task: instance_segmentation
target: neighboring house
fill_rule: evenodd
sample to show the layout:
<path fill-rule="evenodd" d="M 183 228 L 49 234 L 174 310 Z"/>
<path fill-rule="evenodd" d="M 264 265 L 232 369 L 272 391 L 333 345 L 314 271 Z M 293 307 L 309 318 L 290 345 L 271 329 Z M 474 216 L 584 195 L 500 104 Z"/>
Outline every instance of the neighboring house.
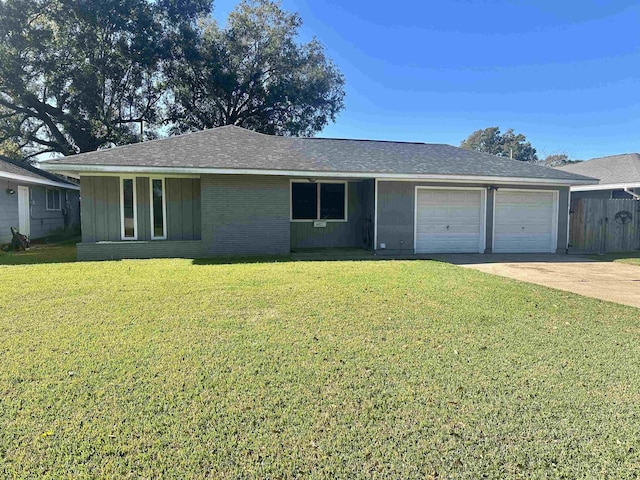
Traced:
<path fill-rule="evenodd" d="M 569 186 L 594 183 L 596 179 L 445 145 L 435 144 L 265 136 L 233 125 L 48 161 L 42 168 L 80 178 L 82 201 L 82 241 L 78 246 L 79 259 L 224 256 L 270 254 L 287 254 L 293 250 L 313 248 L 360 247 L 374 249 L 377 253 L 504 252 L 564 252 L 567 246 Z"/>
<path fill-rule="evenodd" d="M 80 189 L 77 185 L 55 175 L 32 166 L 0 157 L 0 245 L 11 241 L 10 227 L 14 227 L 24 234 L 34 239 L 46 236 L 57 230 L 79 224 L 80 218 L 79 193 Z"/>
<path fill-rule="evenodd" d="M 576 185 L 571 187 L 572 199 L 590 198 L 605 199 L 626 199 L 635 198 L 640 199 L 640 154 L 635 153 L 601 157 L 556 168 L 563 171 L 598 178 L 600 183 L 593 185 Z"/>

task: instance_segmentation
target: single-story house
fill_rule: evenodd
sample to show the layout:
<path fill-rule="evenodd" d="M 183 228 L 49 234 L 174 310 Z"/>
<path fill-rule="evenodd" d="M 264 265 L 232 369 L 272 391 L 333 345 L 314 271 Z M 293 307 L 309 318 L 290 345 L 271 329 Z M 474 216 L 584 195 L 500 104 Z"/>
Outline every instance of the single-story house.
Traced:
<path fill-rule="evenodd" d="M 44 237 L 64 228 L 69 228 L 80 223 L 79 186 L 58 176 L 25 163 L 15 161 L 4 157 L 0 157 L 0 245 L 11 241 L 11 226 L 32 239 Z"/>
<path fill-rule="evenodd" d="M 308 248 L 363 247 L 383 253 L 498 252 L 566 252 L 570 186 L 595 183 L 592 178 L 441 144 L 311 138 L 295 138 L 260 134 L 232 125 L 188 134 L 67 157 L 47 162 L 42 168 L 80 178 L 82 201 L 82 241 L 78 246 L 79 259 L 277 255 Z"/>
<path fill-rule="evenodd" d="M 563 166 L 557 168 L 563 171 L 598 178 L 600 183 L 592 185 L 575 185 L 571 187 L 571 193 L 572 199 L 577 200 L 583 198 L 608 199 L 628 199 L 635 198 L 640 200 L 640 154 L 636 153 L 625 154 L 602 157 Z"/>

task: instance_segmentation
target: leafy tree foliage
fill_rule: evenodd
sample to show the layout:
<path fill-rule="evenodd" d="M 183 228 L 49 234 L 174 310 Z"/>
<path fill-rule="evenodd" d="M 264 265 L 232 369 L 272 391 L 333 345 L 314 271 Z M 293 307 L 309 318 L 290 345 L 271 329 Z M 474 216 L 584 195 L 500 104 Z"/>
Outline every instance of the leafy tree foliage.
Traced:
<path fill-rule="evenodd" d="M 495 155 L 501 156 L 503 149 L 503 142 L 499 127 L 489 127 L 484 129 L 475 131 L 466 139 L 461 142 L 460 146 L 465 149 L 488 153 Z"/>
<path fill-rule="evenodd" d="M 169 124 L 173 133 L 229 124 L 239 125 L 266 133 L 298 135 L 310 135 L 322 129 L 343 107 L 343 76 L 327 57 L 322 46 L 316 39 L 301 45 L 296 40 L 301 21 L 298 15 L 284 12 L 278 3 L 262 0 L 243 1 L 232 13 L 225 28 L 220 28 L 210 20 L 211 0 L 0 0 L 0 144 L 15 146 L 24 159 L 46 153 L 67 155 L 94 150 L 113 144 L 124 144 L 155 137 L 162 126 Z"/>
<path fill-rule="evenodd" d="M 175 60 L 168 69 L 168 82 L 174 98 L 170 108 L 170 119 L 174 124 L 174 132 L 181 132 L 232 124 L 269 134 L 299 135 L 313 135 L 334 119 L 343 106 L 344 78 L 332 61 L 326 57 L 323 46 L 315 39 L 303 45 L 296 41 L 301 22 L 300 16 L 282 10 L 279 3 L 266 0 L 245 0 L 240 3 L 230 15 L 226 26 L 222 28 L 212 21 L 201 23 L 201 32 L 193 44 L 183 44 L 181 50 L 174 52 Z"/>
<path fill-rule="evenodd" d="M 66 155 L 94 150 L 110 143 L 120 144 L 138 141 L 141 121 L 152 123 L 158 120 L 158 105 L 163 91 L 159 73 L 171 41 L 199 15 L 209 11 L 209 2 L 202 0 L 89 0 L 77 1 L 55 0 L 3 0 L 0 4 L 0 140 L 13 139 L 28 156 L 50 151 Z"/>
<path fill-rule="evenodd" d="M 19 147 L 16 143 L 11 140 L 6 140 L 0 143 L 0 158 L 8 158 L 14 160 L 18 160 L 18 161 L 22 160 L 22 155 L 20 151 Z"/>
<path fill-rule="evenodd" d="M 475 131 L 466 139 L 461 142 L 460 146 L 465 149 L 488 153 L 502 157 L 511 158 L 515 160 L 530 162 L 536 162 L 538 159 L 536 150 L 526 138 L 523 134 L 516 134 L 512 128 L 501 134 L 499 127 L 489 127 L 484 129 Z"/>

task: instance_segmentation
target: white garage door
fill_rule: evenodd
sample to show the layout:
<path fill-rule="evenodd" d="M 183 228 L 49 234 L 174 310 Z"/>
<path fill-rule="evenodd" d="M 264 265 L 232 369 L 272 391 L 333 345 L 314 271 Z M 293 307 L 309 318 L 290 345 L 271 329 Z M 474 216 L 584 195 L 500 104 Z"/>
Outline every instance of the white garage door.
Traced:
<path fill-rule="evenodd" d="M 555 252 L 557 245 L 557 226 L 558 192 L 547 191 L 505 190 L 501 189 L 496 191 L 495 202 L 494 231 L 494 239 L 493 252 L 498 253 L 530 253 Z"/>
<path fill-rule="evenodd" d="M 484 220 L 485 204 L 484 189 L 441 189 L 418 187 L 416 191 L 415 253 L 482 253 L 484 249 Z"/>

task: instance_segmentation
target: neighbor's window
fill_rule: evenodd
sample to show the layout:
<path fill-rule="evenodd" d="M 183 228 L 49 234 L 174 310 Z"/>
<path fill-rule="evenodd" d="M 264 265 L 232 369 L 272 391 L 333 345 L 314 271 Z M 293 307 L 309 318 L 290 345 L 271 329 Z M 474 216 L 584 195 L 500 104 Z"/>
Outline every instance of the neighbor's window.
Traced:
<path fill-rule="evenodd" d="M 46 210 L 58 211 L 61 210 L 61 191 L 57 189 L 53 189 L 47 188 L 46 191 Z"/>
<path fill-rule="evenodd" d="M 137 219 L 136 210 L 136 197 L 135 178 L 123 178 L 121 181 L 121 196 L 122 206 L 121 210 L 122 218 L 122 239 L 137 239 L 136 224 Z"/>
<path fill-rule="evenodd" d="M 166 211 L 165 188 L 165 180 L 163 179 L 151 178 L 151 212 L 152 230 L 151 234 L 153 239 L 166 239 Z"/>
<path fill-rule="evenodd" d="M 306 182 L 292 182 L 291 186 L 292 220 L 346 220 L 346 182 L 337 183 L 321 182 L 314 183 Z"/>

